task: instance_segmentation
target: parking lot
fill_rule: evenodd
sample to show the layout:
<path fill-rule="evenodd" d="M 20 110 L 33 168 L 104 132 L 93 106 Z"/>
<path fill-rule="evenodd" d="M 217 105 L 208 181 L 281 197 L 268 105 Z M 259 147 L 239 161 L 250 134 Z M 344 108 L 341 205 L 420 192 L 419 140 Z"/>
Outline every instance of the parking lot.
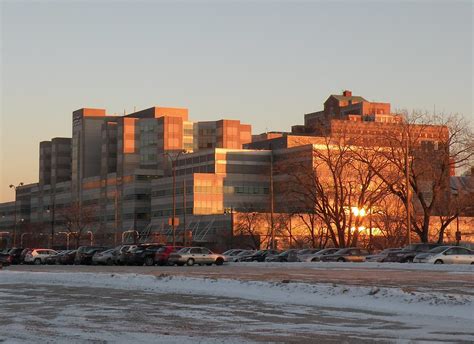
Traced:
<path fill-rule="evenodd" d="M 279 282 L 284 281 L 314 283 L 330 283 L 359 286 L 399 287 L 435 291 L 474 295 L 474 266 L 447 265 L 441 266 L 422 264 L 378 263 L 335 263 L 319 262 L 317 263 L 233 263 L 220 266 L 195 266 L 191 267 L 163 266 L 98 266 L 82 265 L 78 266 L 60 265 L 15 265 L 7 268 L 11 271 L 57 272 L 132 273 L 154 275 L 158 276 L 163 274 L 175 276 L 196 277 L 207 277 L 256 281 L 264 281 Z"/>
<path fill-rule="evenodd" d="M 0 270 L 0 341 L 22 342 L 46 339 L 50 342 L 70 342 L 124 343 L 128 342 L 207 343 L 276 342 L 289 343 L 321 343 L 419 342 L 474 342 L 474 333 L 472 329 L 474 289 L 474 266 L 383 263 L 232 263 L 219 266 L 161 266 L 15 265 Z"/>

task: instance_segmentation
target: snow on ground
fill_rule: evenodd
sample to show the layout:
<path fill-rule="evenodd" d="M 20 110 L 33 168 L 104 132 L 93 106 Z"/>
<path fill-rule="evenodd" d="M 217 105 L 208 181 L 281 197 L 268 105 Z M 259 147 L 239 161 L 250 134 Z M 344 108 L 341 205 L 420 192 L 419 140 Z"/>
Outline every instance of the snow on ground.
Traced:
<path fill-rule="evenodd" d="M 150 293 L 162 298 L 170 295 L 193 298 L 215 299 L 211 313 L 205 304 L 200 304 L 193 309 L 188 303 L 182 313 L 176 313 L 173 307 L 167 311 L 175 317 L 184 317 L 189 321 L 203 321 L 203 314 L 213 319 L 212 314 L 241 302 L 249 308 L 258 303 L 272 309 L 270 322 L 263 312 L 261 318 L 252 319 L 243 326 L 240 321 L 242 309 L 236 308 L 227 317 L 220 315 L 217 321 L 234 324 L 227 332 L 233 331 L 235 336 L 261 329 L 285 330 L 279 336 L 277 341 L 286 341 L 284 335 L 291 337 L 299 331 L 312 331 L 316 333 L 324 333 L 330 330 L 340 335 L 349 332 L 367 338 L 401 342 L 410 340 L 458 342 L 463 341 L 474 342 L 474 332 L 471 327 L 474 320 L 473 296 L 415 290 L 408 288 L 353 286 L 329 284 L 290 283 L 262 281 L 243 281 L 215 278 L 194 278 L 162 274 L 157 276 L 137 274 L 62 272 L 20 272 L 2 270 L 0 274 L 0 288 L 15 285 L 34 287 L 39 286 L 74 288 L 79 291 L 83 288 L 93 288 L 100 290 L 134 291 L 129 302 L 133 302 L 134 293 Z M 298 319 L 298 313 L 302 313 L 301 320 L 306 325 L 282 323 L 274 319 L 279 312 L 283 315 Z M 314 320 L 311 316 L 323 311 L 331 313 L 331 322 L 339 320 L 339 324 L 326 323 L 330 320 Z M 149 341 L 144 337 L 143 342 Z"/>
<path fill-rule="evenodd" d="M 335 262 L 296 262 L 292 263 L 266 262 L 241 262 L 237 263 L 229 263 L 233 265 L 243 266 L 274 267 L 285 269 L 293 269 L 295 266 L 299 268 L 324 269 L 330 270 L 336 268 L 359 269 L 375 269 L 390 270 L 413 271 L 434 271 L 458 273 L 461 272 L 470 272 L 474 273 L 474 265 L 464 264 L 436 264 L 410 263 L 389 263 L 365 262 L 357 263 Z"/>

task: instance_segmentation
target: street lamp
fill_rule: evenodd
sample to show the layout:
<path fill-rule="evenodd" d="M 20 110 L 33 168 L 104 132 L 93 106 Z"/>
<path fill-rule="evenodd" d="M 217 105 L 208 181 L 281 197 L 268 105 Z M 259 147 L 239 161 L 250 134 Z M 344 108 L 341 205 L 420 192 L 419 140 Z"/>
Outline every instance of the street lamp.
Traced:
<path fill-rule="evenodd" d="M 23 240 L 25 235 L 32 235 L 32 233 L 30 232 L 26 233 L 22 233 L 20 237 L 20 245 L 23 249 Z"/>
<path fill-rule="evenodd" d="M 60 231 L 62 232 L 58 232 L 58 234 L 64 234 L 66 235 L 67 243 L 67 250 L 69 250 L 69 245 L 70 241 L 69 236 L 72 235 L 76 234 L 76 232 L 66 232 Z"/>
<path fill-rule="evenodd" d="M 54 242 L 55 226 L 55 205 L 54 198 L 51 207 L 48 207 L 46 211 L 49 215 L 51 212 L 51 242 L 50 247 L 52 250 Z"/>
<path fill-rule="evenodd" d="M 134 235 L 134 244 L 136 240 L 137 237 L 138 239 L 139 235 L 138 231 L 134 230 L 128 230 L 123 232 L 122 233 L 122 245 L 124 244 L 125 236 L 125 234 L 133 233 Z"/>
<path fill-rule="evenodd" d="M 173 157 L 169 152 L 164 152 L 164 155 L 168 157 L 170 159 L 172 166 L 172 179 L 173 187 L 172 208 L 172 216 L 171 223 L 173 230 L 173 246 L 176 246 L 176 227 L 178 224 L 176 220 L 176 163 L 181 154 L 186 153 L 185 149 L 178 151 L 174 158 Z"/>
<path fill-rule="evenodd" d="M 15 190 L 14 212 L 14 222 L 13 241 L 13 247 L 17 246 L 16 245 L 16 241 L 17 225 L 17 189 L 25 184 L 22 182 L 21 182 L 17 185 L 10 184 L 9 187 Z"/>
<path fill-rule="evenodd" d="M 90 246 L 93 246 L 93 237 L 94 239 L 93 232 L 91 231 L 89 231 L 86 233 L 90 235 Z"/>

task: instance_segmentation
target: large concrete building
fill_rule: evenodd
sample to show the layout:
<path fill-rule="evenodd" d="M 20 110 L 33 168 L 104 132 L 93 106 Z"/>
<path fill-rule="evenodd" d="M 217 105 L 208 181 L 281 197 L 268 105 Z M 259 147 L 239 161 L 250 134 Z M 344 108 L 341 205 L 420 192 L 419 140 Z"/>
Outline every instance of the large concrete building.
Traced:
<path fill-rule="evenodd" d="M 12 228 L 16 227 L 24 245 L 30 243 L 45 245 L 51 244 L 51 232 L 56 246 L 64 246 L 68 231 L 74 230 L 64 215 L 74 204 L 82 211 L 92 209 L 87 229 L 96 242 L 110 245 L 121 241 L 124 233 L 140 233 L 142 239 L 171 240 L 173 216 L 179 242 L 190 240 L 212 246 L 230 233 L 234 236 L 236 225 L 234 217 L 243 218 L 241 214 L 257 213 L 262 214 L 282 214 L 294 212 L 291 202 L 285 193 L 286 177 L 281 168 L 296 160 L 306 164 L 314 164 L 313 147 L 323 144 L 327 138 L 345 132 L 351 138 L 365 138 L 357 144 L 381 144 L 386 133 L 400 131 L 403 116 L 391 113 L 390 104 L 370 102 L 345 90 L 342 95 L 331 95 L 324 104 L 324 110 L 304 115 L 304 125 L 293 126 L 291 132 L 272 132 L 252 135 L 251 126 L 230 119 L 196 122 L 190 121 L 188 110 L 181 108 L 153 107 L 121 116 L 107 114 L 105 109 L 82 108 L 72 113 L 72 138 L 54 138 L 40 143 L 39 183 L 21 186 L 16 191 L 16 202 L 0 203 L 0 238 L 12 238 Z M 422 138 L 434 145 L 447 133 L 432 131 Z"/>

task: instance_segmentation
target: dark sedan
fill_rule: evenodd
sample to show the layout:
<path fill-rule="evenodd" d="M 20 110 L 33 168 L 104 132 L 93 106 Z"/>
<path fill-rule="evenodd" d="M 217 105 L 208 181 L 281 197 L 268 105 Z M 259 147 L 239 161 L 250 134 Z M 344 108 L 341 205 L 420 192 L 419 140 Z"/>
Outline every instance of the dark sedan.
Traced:
<path fill-rule="evenodd" d="M 250 262 L 254 261 L 259 262 L 264 262 L 267 257 L 275 256 L 279 254 L 280 252 L 276 250 L 259 250 L 249 257 L 243 258 L 239 261 L 246 262 Z"/>
<path fill-rule="evenodd" d="M 339 250 L 333 254 L 330 254 L 325 256 L 321 256 L 320 259 L 321 261 L 330 262 L 328 261 L 339 262 L 361 262 L 365 261 L 365 257 L 369 255 L 369 253 L 367 250 L 354 247 L 350 248 L 344 248 Z"/>
<path fill-rule="evenodd" d="M 74 264 L 82 264 L 91 265 L 92 263 L 92 258 L 95 253 L 98 252 L 104 251 L 108 249 L 107 247 L 97 246 L 82 246 L 78 248 L 78 249 L 75 256 Z"/>
<path fill-rule="evenodd" d="M 383 260 L 386 262 L 401 262 L 399 263 L 413 262 L 414 257 L 419 254 L 427 252 L 436 247 L 441 246 L 441 244 L 417 243 L 419 244 L 412 244 L 407 246 L 401 250 L 393 252 L 388 253 L 387 257 Z"/>
<path fill-rule="evenodd" d="M 0 253 L 0 268 L 4 266 L 7 266 L 11 264 L 11 256 L 7 253 Z"/>
<path fill-rule="evenodd" d="M 77 250 L 71 250 L 73 251 L 69 251 L 63 255 L 62 255 L 58 258 L 59 264 L 66 265 L 70 265 L 74 264 L 76 254 Z"/>
<path fill-rule="evenodd" d="M 24 249 L 22 248 L 12 248 L 8 253 L 11 257 L 11 264 L 20 264 L 24 261 L 22 261 L 21 253 L 22 253 Z"/>

